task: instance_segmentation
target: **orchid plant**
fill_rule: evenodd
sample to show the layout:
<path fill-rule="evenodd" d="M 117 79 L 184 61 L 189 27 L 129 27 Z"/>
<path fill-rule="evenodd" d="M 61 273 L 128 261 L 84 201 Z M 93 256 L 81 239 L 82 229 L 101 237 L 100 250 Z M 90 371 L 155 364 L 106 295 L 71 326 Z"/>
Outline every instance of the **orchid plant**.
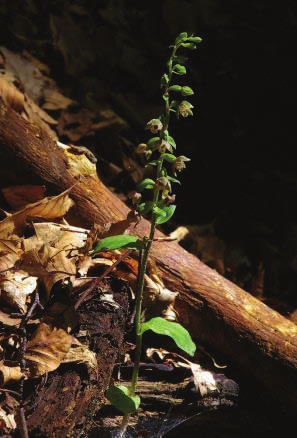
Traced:
<path fill-rule="evenodd" d="M 142 303 L 145 277 L 148 260 L 157 225 L 167 222 L 173 215 L 176 207 L 174 203 L 176 197 L 172 192 L 172 183 L 179 183 L 176 174 L 185 168 L 185 163 L 190 160 L 186 156 L 175 156 L 176 144 L 173 138 L 169 133 L 170 114 L 175 113 L 177 119 L 193 115 L 193 105 L 186 99 L 194 92 L 189 86 L 173 84 L 176 76 L 183 76 L 187 73 L 185 64 L 188 58 L 177 53 L 180 48 L 194 50 L 201 41 L 200 37 L 190 36 L 185 31 L 176 38 L 174 45 L 170 47 L 172 51 L 167 66 L 167 72 L 161 76 L 161 87 L 165 104 L 164 112 L 160 117 L 150 120 L 147 124 L 147 128 L 154 136 L 145 143 L 138 144 L 136 152 L 144 156 L 148 166 L 155 169 L 155 178 L 145 178 L 139 183 L 136 191 L 130 194 L 133 206 L 140 216 L 150 217 L 151 222 L 149 235 L 142 239 L 132 235 L 120 235 L 107 237 L 98 241 L 93 250 L 94 255 L 102 251 L 125 248 L 139 250 L 140 257 L 135 306 L 135 322 L 136 340 L 135 361 L 131 383 L 128 388 L 122 385 L 111 385 L 107 391 L 107 397 L 113 405 L 123 412 L 125 423 L 130 414 L 140 406 L 140 398 L 136 393 L 142 344 L 142 336 L 145 331 L 151 330 L 156 333 L 170 336 L 180 348 L 190 355 L 194 355 L 195 345 L 186 329 L 179 324 L 159 317 L 155 317 L 147 321 L 142 321 Z M 143 192 L 152 194 L 149 200 L 143 200 Z"/>

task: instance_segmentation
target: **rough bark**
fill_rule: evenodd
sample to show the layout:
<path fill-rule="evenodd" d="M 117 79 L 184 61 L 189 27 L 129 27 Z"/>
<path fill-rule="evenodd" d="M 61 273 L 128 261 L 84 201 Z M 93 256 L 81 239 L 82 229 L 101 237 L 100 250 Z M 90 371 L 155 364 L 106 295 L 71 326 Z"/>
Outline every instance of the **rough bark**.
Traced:
<path fill-rule="evenodd" d="M 274 398 L 282 402 L 287 411 L 295 412 L 297 403 L 297 326 L 286 319 L 205 265 L 174 242 L 166 243 L 155 242 L 153 246 L 151 255 L 166 286 L 170 289 L 179 292 L 176 307 L 180 321 L 200 343 L 208 344 L 214 349 L 223 353 L 230 362 L 238 365 L 245 372 L 264 384 Z M 58 147 L 55 141 L 41 128 L 25 121 L 11 109 L 2 104 L 0 108 L 1 176 L 0 182 L 1 186 L 16 183 L 41 182 L 57 192 L 73 186 L 71 194 L 76 203 L 74 219 L 87 226 L 95 223 L 103 225 L 124 220 L 129 212 L 127 206 L 120 200 L 101 182 L 96 173 L 94 165 L 84 155 L 77 156 Z M 149 223 L 144 219 L 132 231 L 140 236 L 147 234 Z"/>

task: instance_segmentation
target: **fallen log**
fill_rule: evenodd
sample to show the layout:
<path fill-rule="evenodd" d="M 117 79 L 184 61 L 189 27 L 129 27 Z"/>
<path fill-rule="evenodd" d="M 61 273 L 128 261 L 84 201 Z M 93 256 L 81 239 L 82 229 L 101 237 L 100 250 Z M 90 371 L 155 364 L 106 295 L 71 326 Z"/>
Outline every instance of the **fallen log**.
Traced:
<path fill-rule="evenodd" d="M 241 370 L 266 386 L 272 397 L 281 402 L 287 412 L 295 413 L 297 404 L 297 326 L 205 265 L 174 242 L 155 242 L 152 247 L 151 256 L 165 285 L 171 290 L 179 292 L 175 305 L 179 320 L 199 342 L 210 346 L 215 350 L 223 353 L 229 362 L 238 365 Z M 120 223 L 125 220 L 129 212 L 129 208 L 105 186 L 97 175 L 95 165 L 84 155 L 76 155 L 73 151 L 61 148 L 53 138 L 41 127 L 26 121 L 13 110 L 1 101 L 0 106 L 0 144 L 1 172 L 0 183 L 1 187 L 14 184 L 41 183 L 56 193 L 72 187 L 71 196 L 76 203 L 74 224 L 89 226 L 95 223 L 102 225 L 110 223 Z M 148 234 L 149 222 L 143 219 L 135 226 L 131 224 L 131 232 L 140 236 Z M 158 231 L 157 236 L 162 237 L 162 233 Z"/>

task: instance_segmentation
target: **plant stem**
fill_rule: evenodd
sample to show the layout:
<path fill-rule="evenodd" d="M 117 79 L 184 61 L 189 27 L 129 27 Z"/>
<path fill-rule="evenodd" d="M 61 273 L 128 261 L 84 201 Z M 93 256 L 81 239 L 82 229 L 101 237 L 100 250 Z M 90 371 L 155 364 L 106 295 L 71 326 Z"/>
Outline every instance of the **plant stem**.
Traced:
<path fill-rule="evenodd" d="M 134 366 L 133 371 L 130 389 L 130 395 L 135 395 L 140 365 L 140 361 L 142 344 L 141 321 L 142 312 L 141 309 L 143 295 L 144 283 L 144 279 L 146 271 L 148 259 L 152 243 L 154 238 L 156 226 L 156 219 L 153 215 L 150 227 L 149 237 L 144 239 L 145 246 L 144 250 L 140 252 L 139 263 L 139 268 L 137 286 L 135 309 L 135 317 L 136 339 L 136 345 Z M 153 201 L 154 205 L 158 203 L 159 191 L 156 187 L 154 190 Z M 157 179 L 160 175 L 163 163 L 163 160 L 160 160 L 158 165 L 157 172 Z"/>
<path fill-rule="evenodd" d="M 135 309 L 136 346 L 133 372 L 129 391 L 130 395 L 134 396 L 136 391 L 140 365 L 140 361 L 142 345 L 141 320 L 142 314 L 141 308 L 143 295 L 145 273 L 146 273 L 147 264 L 152 242 L 154 238 L 156 226 L 156 220 L 153 214 L 150 228 L 149 237 L 144 239 L 145 246 L 144 250 L 140 252 L 138 278 L 137 287 Z M 174 45 L 171 56 L 168 62 L 168 82 L 163 96 L 165 101 L 165 110 L 163 127 L 160 136 L 161 140 L 165 140 L 165 133 L 168 129 L 170 113 L 169 94 L 168 90 L 172 77 L 173 72 L 172 65 L 178 45 Z M 153 199 L 154 207 L 157 204 L 159 196 L 159 191 L 156 187 L 154 190 Z M 156 179 L 160 177 L 163 164 L 163 160 L 160 158 L 158 165 Z"/>

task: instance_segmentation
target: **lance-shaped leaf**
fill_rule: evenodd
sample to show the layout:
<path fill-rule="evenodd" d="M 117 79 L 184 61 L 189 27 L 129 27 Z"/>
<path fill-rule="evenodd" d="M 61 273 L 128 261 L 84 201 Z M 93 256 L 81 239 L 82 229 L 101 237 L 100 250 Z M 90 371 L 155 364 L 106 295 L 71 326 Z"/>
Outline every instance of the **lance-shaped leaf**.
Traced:
<path fill-rule="evenodd" d="M 171 205 L 169 206 L 165 206 L 161 208 L 157 207 L 154 208 L 153 211 L 156 215 L 156 224 L 160 225 L 168 221 L 173 215 L 176 208 L 176 205 Z"/>
<path fill-rule="evenodd" d="M 93 250 L 92 255 L 95 255 L 100 252 L 119 249 L 124 248 L 131 249 L 135 249 L 139 250 L 143 248 L 143 242 L 138 237 L 130 235 L 117 235 L 115 236 L 111 236 L 104 238 L 97 242 Z"/>
<path fill-rule="evenodd" d="M 168 136 L 167 138 L 167 142 L 174 148 L 176 148 L 176 143 L 174 139 L 172 138 L 174 137 Z"/>
<path fill-rule="evenodd" d="M 175 163 L 176 159 L 176 158 L 173 154 L 165 153 L 163 154 L 161 154 L 160 158 L 170 163 L 171 164 Z"/>
<path fill-rule="evenodd" d="M 195 354 L 196 347 L 190 336 L 189 332 L 182 326 L 178 323 L 166 320 L 160 317 L 155 317 L 141 325 L 140 334 L 141 334 L 148 330 L 151 330 L 158 334 L 170 336 L 175 342 L 177 346 L 187 353 L 191 356 Z"/>
<path fill-rule="evenodd" d="M 154 137 L 152 138 L 147 141 L 147 146 L 151 149 L 155 149 L 157 143 L 159 143 L 160 139 L 160 137 Z"/>
<path fill-rule="evenodd" d="M 137 186 L 137 189 L 140 191 L 142 191 L 146 189 L 153 189 L 155 185 L 155 183 L 152 179 L 148 178 L 146 178 L 140 182 Z"/>
<path fill-rule="evenodd" d="M 129 389 L 123 385 L 111 385 L 108 389 L 106 395 L 111 404 L 121 411 L 124 415 L 128 416 L 129 415 L 136 410 L 137 410 L 140 404 L 140 397 L 135 395 L 136 396 L 129 395 Z"/>

